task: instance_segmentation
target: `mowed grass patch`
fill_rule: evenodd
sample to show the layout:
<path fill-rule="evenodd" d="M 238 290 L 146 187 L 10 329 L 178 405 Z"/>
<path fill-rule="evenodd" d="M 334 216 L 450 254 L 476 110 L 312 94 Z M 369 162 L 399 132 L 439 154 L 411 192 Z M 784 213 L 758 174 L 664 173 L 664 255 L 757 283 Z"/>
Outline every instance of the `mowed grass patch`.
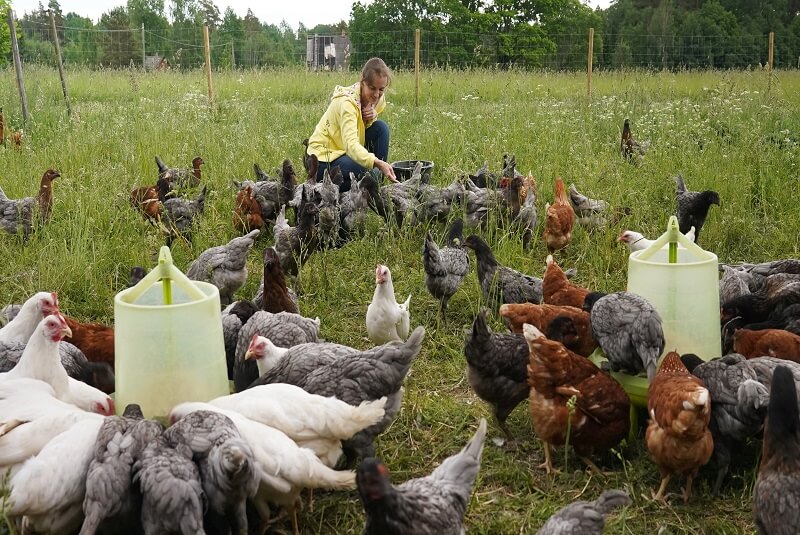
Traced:
<path fill-rule="evenodd" d="M 602 229 L 575 228 L 571 245 L 555 256 L 564 268 L 577 267 L 576 282 L 595 290 L 617 291 L 626 285 L 627 254 L 615 238 L 625 228 L 656 238 L 674 211 L 674 175 L 682 173 L 690 190 L 719 190 L 723 206 L 712 208 L 699 242 L 723 261 L 759 261 L 797 256 L 800 231 L 800 74 L 794 71 L 775 73 L 769 94 L 766 72 L 595 73 L 593 99 L 586 98 L 586 79 L 582 74 L 440 70 L 422 72 L 419 107 L 414 104 L 414 74 L 397 72 L 387 95 L 389 103 L 384 117 L 391 127 L 391 160 L 424 159 L 435 161 L 433 181 L 443 186 L 488 161 L 491 169 L 499 172 L 502 153 L 515 154 L 519 171 L 536 176 L 539 224 L 531 253 L 522 252 L 520 237 L 492 227 L 484 233 L 500 263 L 541 276 L 547 252 L 540 235 L 545 203 L 551 200 L 556 175 L 586 194 L 632 210 L 632 215 Z M 209 104 L 202 72 L 67 71 L 73 117 L 66 117 L 56 70 L 25 67 L 26 86 L 31 115 L 22 149 L 0 148 L 0 186 L 11 199 L 36 194 L 42 172 L 54 166 L 63 176 L 55 181 L 53 219 L 26 243 L 10 235 L 0 235 L 0 304 L 20 302 L 37 290 L 57 290 L 64 311 L 80 319 L 113 322 L 113 295 L 125 285 L 131 265 L 154 266 L 163 237 L 131 208 L 127 199 L 132 188 L 156 182 L 155 154 L 172 166 L 188 167 L 196 154 L 204 157 L 203 180 L 209 187 L 205 214 L 196 230 L 193 244 L 178 242 L 171 253 L 183 271 L 202 250 L 232 239 L 233 181 L 251 177 L 254 161 L 273 176 L 284 158 L 290 158 L 303 178 L 300 141 L 311 133 L 335 85 L 354 83 L 356 74 L 273 70 L 214 73 L 214 100 Z M 436 302 L 425 290 L 420 250 L 428 227 L 440 243 L 446 226 L 391 228 L 371 214 L 364 235 L 342 248 L 313 255 L 296 282 L 304 315 L 320 317 L 323 338 L 360 348 L 370 347 L 363 319 L 374 289 L 374 268 L 380 262 L 391 268 L 398 301 L 411 294 L 412 326 L 425 325 L 426 340 L 407 380 L 403 409 L 394 425 L 377 440 L 377 451 L 398 482 L 429 473 L 443 458 L 460 450 L 490 409 L 473 394 L 465 377 L 464 333 L 483 304 L 474 268 L 442 319 Z M 574 499 L 594 499 L 606 488 L 627 488 L 635 503 L 610 521 L 607 533 L 754 534 L 750 498 L 759 448 L 756 442 L 743 450 L 717 499 L 709 495 L 710 467 L 703 470 L 688 505 L 675 496 L 668 507 L 646 500 L 660 480 L 641 438 L 597 459 L 609 476 L 591 476 L 571 452 L 558 450 L 553 461 L 563 473 L 548 477 L 538 466 L 545 458 L 531 426 L 526 404 L 520 404 L 508 421 L 519 442 L 516 451 L 494 445 L 491 439 L 503 436 L 493 422 L 466 521 L 470 534 L 534 533 L 550 514 Z M 306 507 L 300 519 L 303 533 L 360 533 L 364 514 L 355 492 L 316 492 L 313 512 Z M 651 149 L 640 166 L 626 163 L 617 153 L 621 126 L 630 117 L 635 138 L 651 140 Z M 0 80 L 0 102 L 12 127 L 22 127 L 13 71 L 8 68 Z M 264 232 L 249 259 L 250 276 L 238 296 L 250 298 L 258 287 L 263 249 L 272 243 L 271 231 Z M 682 481 L 677 480 L 668 489 L 677 495 Z M 493 316 L 491 327 L 502 330 L 502 323 Z"/>

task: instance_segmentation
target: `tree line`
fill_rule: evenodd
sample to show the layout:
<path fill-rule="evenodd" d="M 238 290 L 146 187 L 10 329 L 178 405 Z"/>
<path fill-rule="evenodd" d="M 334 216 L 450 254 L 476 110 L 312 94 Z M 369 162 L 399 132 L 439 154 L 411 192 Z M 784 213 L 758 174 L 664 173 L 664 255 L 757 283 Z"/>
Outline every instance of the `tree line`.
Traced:
<path fill-rule="evenodd" d="M 413 65 L 413 31 L 421 29 L 423 64 L 460 68 L 478 66 L 533 68 L 582 69 L 586 67 L 589 28 L 594 28 L 593 61 L 597 68 L 641 67 L 663 69 L 694 67 L 739 68 L 766 62 L 768 32 L 775 32 L 775 66 L 792 67 L 800 63 L 800 0 L 616 0 L 606 9 L 592 9 L 577 0 L 384 0 L 368 3 L 354 2 L 348 19 L 308 28 L 301 24 L 295 31 L 285 21 L 277 25 L 260 21 L 250 10 L 241 18 L 229 7 L 223 12 L 210 0 L 128 0 L 126 5 L 107 10 L 97 23 L 75 12 L 64 14 L 57 0 L 53 0 L 19 17 L 17 31 L 24 61 L 48 63 L 53 61 L 49 16 L 54 13 L 65 63 L 117 67 L 142 64 L 142 55 L 166 57 L 173 68 L 195 68 L 203 63 L 202 26 L 211 28 L 212 62 L 216 67 L 245 66 L 280 66 L 305 63 L 307 35 L 348 35 L 351 41 L 350 64 L 357 67 L 372 55 L 381 55 L 389 65 L 402 68 Z M 10 62 L 10 38 L 5 21 L 11 0 L 0 0 L 0 64 Z"/>

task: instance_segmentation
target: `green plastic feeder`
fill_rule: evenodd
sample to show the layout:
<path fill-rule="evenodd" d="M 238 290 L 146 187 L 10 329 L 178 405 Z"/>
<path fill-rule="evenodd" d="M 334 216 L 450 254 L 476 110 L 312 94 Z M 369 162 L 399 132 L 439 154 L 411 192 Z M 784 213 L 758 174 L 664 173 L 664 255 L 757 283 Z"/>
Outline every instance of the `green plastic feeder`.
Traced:
<path fill-rule="evenodd" d="M 187 401 L 206 401 L 229 393 L 218 289 L 212 284 L 188 279 L 173 263 L 169 248 L 165 246 L 160 251 L 158 265 L 135 286 L 119 292 L 114 298 L 115 330 L 115 404 L 120 414 L 128 403 L 138 403 L 147 418 L 161 418 L 166 416 L 174 405 Z"/>
<path fill-rule="evenodd" d="M 665 350 L 661 357 L 668 352 L 675 351 L 681 354 L 694 353 L 706 361 L 721 355 L 718 259 L 716 255 L 703 249 L 680 233 L 677 218 L 673 215 L 669 220 L 666 231 L 647 248 L 629 255 L 627 291 L 638 294 L 648 300 L 660 315 L 665 338 Z M 634 404 L 646 407 L 649 382 L 646 378 L 620 373 L 611 373 L 623 386 Z M 597 365 L 605 358 L 598 349 L 591 358 Z"/>

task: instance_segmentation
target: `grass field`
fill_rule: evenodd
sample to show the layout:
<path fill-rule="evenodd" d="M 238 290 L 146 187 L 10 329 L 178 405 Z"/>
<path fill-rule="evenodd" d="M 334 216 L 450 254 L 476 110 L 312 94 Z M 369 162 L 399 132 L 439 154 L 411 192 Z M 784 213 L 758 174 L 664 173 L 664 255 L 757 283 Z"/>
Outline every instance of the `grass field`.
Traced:
<path fill-rule="evenodd" d="M 627 254 L 614 239 L 624 227 L 657 237 L 674 211 L 674 175 L 681 172 L 691 190 L 716 189 L 722 198 L 722 209 L 712 208 L 700 242 L 724 261 L 756 261 L 797 256 L 800 236 L 800 72 L 775 72 L 769 93 L 766 72 L 644 73 L 596 73 L 593 100 L 587 99 L 585 75 L 551 73 L 432 71 L 421 75 L 419 107 L 414 104 L 414 74 L 398 73 L 389 90 L 386 119 L 392 129 L 391 160 L 426 159 L 435 161 L 433 181 L 443 184 L 487 162 L 498 171 L 502 153 L 515 153 L 519 170 L 537 177 L 540 222 L 556 175 L 576 184 L 583 193 L 634 209 L 618 226 L 589 232 L 577 226 L 570 247 L 557 258 L 562 266 L 578 268 L 577 282 L 592 289 L 615 292 L 625 286 Z M 63 311 L 85 320 L 113 322 L 113 295 L 125 285 L 130 265 L 153 266 L 162 238 L 128 205 L 128 194 L 134 186 L 156 183 L 155 154 L 171 165 L 188 166 L 192 156 L 203 155 L 210 195 L 192 248 L 181 242 L 172 248 L 176 264 L 183 269 L 205 248 L 227 242 L 234 234 L 231 219 L 235 192 L 230 180 L 251 177 L 253 161 L 272 171 L 288 156 L 300 169 L 301 140 L 310 134 L 335 84 L 353 83 L 355 74 L 278 71 L 214 73 L 214 103 L 208 106 L 204 74 L 67 71 L 73 119 L 66 117 L 57 71 L 31 68 L 25 70 L 28 102 L 32 115 L 21 151 L 0 147 L 0 186 L 10 198 L 35 195 L 41 175 L 49 166 L 59 169 L 52 221 L 26 243 L 7 235 L 0 236 L 0 304 L 20 302 L 37 290 L 57 290 Z M 388 229 L 372 214 L 364 237 L 340 249 L 314 255 L 301 273 L 299 287 L 303 315 L 321 317 L 324 338 L 361 348 L 369 347 L 363 317 L 373 292 L 375 263 L 391 267 L 398 299 L 411 293 L 412 326 L 425 325 L 427 339 L 407 381 L 403 408 L 397 422 L 378 440 L 377 450 L 398 482 L 430 472 L 443 458 L 459 450 L 489 410 L 471 391 L 465 376 L 463 332 L 482 305 L 474 270 L 450 303 L 446 322 L 437 319 L 437 304 L 424 289 L 421 256 L 424 228 Z M 685 505 L 675 496 L 668 507 L 645 499 L 660 481 L 641 439 L 600 460 L 611 476 L 591 476 L 570 451 L 567 466 L 561 449 L 554 460 L 563 473 L 550 477 L 537 467 L 544 458 L 524 403 L 512 414 L 508 424 L 521 443 L 515 452 L 487 443 L 480 474 L 465 521 L 469 534 L 532 534 L 553 511 L 576 499 L 594 499 L 604 488 L 626 488 L 635 504 L 611 519 L 606 533 L 754 534 L 750 504 L 759 447 L 745 447 L 719 498 L 710 497 L 708 471 L 702 471 L 692 501 Z M 302 533 L 360 534 L 364 515 L 355 492 L 317 493 L 313 512 L 302 512 Z M 490 229 L 487 237 L 501 263 L 541 276 L 547 252 L 539 234 L 531 254 L 523 254 L 519 237 Z M 620 130 L 624 118 L 630 117 L 635 137 L 653 141 L 643 165 L 628 165 L 618 154 Z M 13 127 L 22 126 L 13 69 L 0 76 L 0 103 Z M 250 278 L 238 295 L 251 298 L 258 284 L 262 251 L 273 240 L 269 231 L 250 257 Z M 490 421 L 489 437 L 502 435 Z M 668 490 L 678 494 L 679 483 L 673 481 Z"/>

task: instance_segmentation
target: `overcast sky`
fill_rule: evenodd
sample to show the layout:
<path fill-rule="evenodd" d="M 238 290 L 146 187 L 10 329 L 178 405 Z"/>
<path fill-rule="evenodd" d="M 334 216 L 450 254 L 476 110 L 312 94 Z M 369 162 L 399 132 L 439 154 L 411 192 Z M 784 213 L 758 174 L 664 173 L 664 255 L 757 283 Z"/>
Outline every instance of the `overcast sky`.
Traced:
<path fill-rule="evenodd" d="M 214 2 L 219 8 L 221 15 L 229 5 L 242 18 L 249 7 L 261 22 L 278 25 L 284 19 L 295 31 L 301 21 L 308 29 L 320 24 L 334 24 L 342 20 L 348 21 L 353 0 L 268 0 L 215 0 Z M 63 14 L 73 12 L 97 22 L 102 14 L 119 5 L 128 5 L 126 0 L 99 1 L 95 0 L 59 0 Z M 12 0 L 11 3 L 17 17 L 22 17 L 24 13 L 34 11 L 41 0 Z M 611 0 L 581 0 L 592 7 L 607 7 Z M 362 0 L 362 3 L 370 4 L 373 0 Z M 41 2 L 45 7 L 49 1 L 43 0 Z M 170 5 L 169 0 L 165 0 L 165 7 Z"/>

